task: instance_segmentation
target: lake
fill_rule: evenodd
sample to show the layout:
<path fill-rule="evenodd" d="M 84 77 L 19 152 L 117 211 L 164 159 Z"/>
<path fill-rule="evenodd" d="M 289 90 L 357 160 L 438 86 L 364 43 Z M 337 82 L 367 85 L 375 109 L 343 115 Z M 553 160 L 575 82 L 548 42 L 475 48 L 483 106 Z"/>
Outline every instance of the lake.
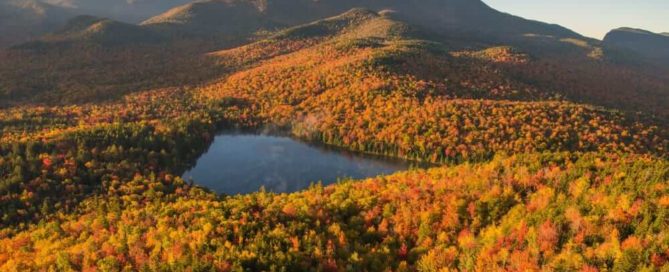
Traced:
<path fill-rule="evenodd" d="M 309 144 L 286 137 L 259 135 L 233 134 L 224 134 L 216 137 L 209 149 L 197 160 L 196 165 L 182 176 L 187 181 L 192 179 L 194 183 L 208 188 L 216 192 L 231 195 L 248 193 L 258 191 L 263 185 L 266 191 L 281 193 L 298 191 L 307 188 L 313 183 L 320 182 L 324 185 L 332 184 L 341 179 L 350 178 L 359 179 L 389 174 L 408 169 L 413 165 L 406 161 L 363 155 Z"/>

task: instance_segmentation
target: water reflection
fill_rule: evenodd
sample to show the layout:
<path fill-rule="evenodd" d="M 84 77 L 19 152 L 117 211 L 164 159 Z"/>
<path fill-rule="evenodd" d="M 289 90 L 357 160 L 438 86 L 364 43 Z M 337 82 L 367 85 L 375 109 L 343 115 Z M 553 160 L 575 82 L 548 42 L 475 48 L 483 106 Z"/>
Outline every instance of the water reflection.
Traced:
<path fill-rule="evenodd" d="M 209 188 L 220 193 L 231 194 L 248 193 L 256 191 L 262 186 L 268 191 L 277 192 L 292 192 L 307 188 L 310 184 L 321 181 L 325 186 L 343 178 L 353 178 L 357 179 L 393 173 L 410 168 L 410 163 L 405 161 L 366 156 L 333 149 L 314 146 L 286 137 L 259 135 L 222 134 L 216 137 L 209 150 L 198 159 L 196 166 L 184 174 L 183 178 L 187 180 L 192 179 L 198 184 Z"/>

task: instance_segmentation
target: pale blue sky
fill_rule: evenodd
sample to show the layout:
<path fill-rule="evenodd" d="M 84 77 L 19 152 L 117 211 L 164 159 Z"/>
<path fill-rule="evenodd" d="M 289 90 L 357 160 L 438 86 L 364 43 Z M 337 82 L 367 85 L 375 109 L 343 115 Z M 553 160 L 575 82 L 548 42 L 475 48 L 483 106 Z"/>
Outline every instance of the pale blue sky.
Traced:
<path fill-rule="evenodd" d="M 644 29 L 655 32 L 669 32 L 669 0 L 482 0 L 488 5 L 498 10 L 530 19 L 559 24 L 587 36 L 595 38 L 602 39 L 609 30 L 624 26 Z"/>

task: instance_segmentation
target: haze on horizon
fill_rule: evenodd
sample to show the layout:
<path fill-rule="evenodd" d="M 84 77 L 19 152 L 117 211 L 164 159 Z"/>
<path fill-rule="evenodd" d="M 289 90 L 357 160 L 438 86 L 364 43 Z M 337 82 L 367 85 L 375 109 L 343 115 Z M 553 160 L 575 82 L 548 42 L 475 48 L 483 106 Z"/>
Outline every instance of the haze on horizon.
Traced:
<path fill-rule="evenodd" d="M 558 24 L 571 29 L 585 36 L 601 39 L 612 29 L 623 27 L 639 28 L 658 33 L 669 32 L 669 1 L 663 0 L 639 0 L 635 1 L 617 0 L 590 0 L 586 1 L 576 0 L 551 1 L 547 0 L 482 0 L 488 5 L 500 11 L 523 17 L 529 19 Z"/>

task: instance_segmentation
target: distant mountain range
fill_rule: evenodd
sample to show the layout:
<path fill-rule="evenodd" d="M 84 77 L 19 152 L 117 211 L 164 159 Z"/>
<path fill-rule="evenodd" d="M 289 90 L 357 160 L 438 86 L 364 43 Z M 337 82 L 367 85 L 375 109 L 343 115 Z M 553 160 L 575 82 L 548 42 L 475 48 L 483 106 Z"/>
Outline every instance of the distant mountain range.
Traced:
<path fill-rule="evenodd" d="M 44 34 L 58 30 L 70 19 L 78 15 L 90 15 L 109 18 L 130 23 L 137 23 L 152 16 L 159 14 L 172 7 L 189 2 L 189 0 L 1 0 L 0 5 L 0 48 L 21 43 L 39 37 Z"/>
<path fill-rule="evenodd" d="M 525 19 L 496 11 L 480 1 L 460 0 L 423 0 L 418 4 L 413 1 L 395 0 L 329 0 L 313 1 L 309 0 L 261 1 L 237 0 L 207 0 L 193 2 L 174 8 L 144 21 L 140 24 L 143 28 L 168 38 L 196 38 L 233 40 L 232 44 L 239 44 L 253 38 L 258 32 L 273 31 L 337 15 L 356 7 L 361 7 L 393 14 L 394 17 L 419 27 L 436 39 L 458 44 L 465 47 L 479 43 L 494 44 L 512 44 L 529 51 L 551 52 L 547 45 L 551 45 L 556 50 L 574 46 L 562 42 L 577 40 L 589 46 L 597 41 L 582 36 L 575 32 L 560 26 Z M 118 10 L 114 8 L 93 10 L 93 6 L 104 7 L 91 3 L 83 4 L 76 1 L 49 1 L 54 4 L 48 6 L 68 10 L 72 15 L 88 11 L 93 15 L 100 17 L 119 18 L 109 15 L 109 10 Z M 112 5 L 118 1 L 112 1 L 107 4 Z M 134 1 L 132 7 L 140 4 Z M 34 0 L 13 0 L 17 1 L 36 1 Z M 144 14 L 151 14 L 147 9 Z M 559 55 L 563 52 L 552 52 Z M 174 4 L 176 0 L 168 2 Z"/>
<path fill-rule="evenodd" d="M 143 22 L 142 25 L 165 29 L 169 28 L 189 33 L 206 34 L 218 33 L 227 34 L 242 34 L 263 29 L 283 28 L 339 14 L 356 7 L 362 7 L 377 11 L 396 12 L 396 17 L 440 35 L 449 36 L 465 36 L 476 39 L 505 41 L 532 36 L 568 38 L 584 38 L 580 35 L 563 27 L 525 19 L 496 11 L 479 0 L 425 0 L 421 1 L 389 0 L 382 1 L 374 0 L 292 0 L 278 1 L 274 0 L 256 1 L 233 0 L 231 1 L 209 0 L 196 2 L 175 8 Z"/>
<path fill-rule="evenodd" d="M 481 42 L 511 44 L 535 53 L 557 51 L 551 53 L 562 54 L 565 43 L 573 44 L 575 40 L 593 50 L 601 43 L 561 26 L 528 20 L 492 9 L 480 0 L 382 0 L 282 0 L 208 0 L 200 1 L 178 0 L 108 0 L 9 0 L 0 4 L 0 47 L 16 44 L 35 38 L 63 27 L 66 21 L 78 15 L 89 15 L 129 23 L 139 23 L 144 28 L 160 34 L 165 37 L 203 37 L 208 38 L 225 36 L 229 39 L 243 40 L 251 38 L 259 31 L 272 31 L 305 23 L 339 14 L 356 7 L 362 7 L 377 11 L 393 12 L 397 18 L 418 26 L 443 40 L 458 40 L 466 46 Z M 603 43 L 607 45 L 642 51 L 645 45 L 633 43 L 649 40 L 632 38 L 623 28 L 611 32 Z M 669 35 L 644 32 L 645 35 L 664 36 Z M 126 25 L 127 29 L 139 30 Z M 124 38 L 134 37 L 129 35 Z"/>
<path fill-rule="evenodd" d="M 38 37 L 48 32 L 58 29 L 72 15 L 68 9 L 63 8 L 47 4 L 34 0 L 4 0 L 0 2 L 0 48 L 5 46 L 22 42 Z"/>
<path fill-rule="evenodd" d="M 36 41 L 23 44 L 16 47 L 29 47 L 35 44 L 59 42 L 88 42 L 108 46 L 132 43 L 137 44 L 148 42 L 158 42 L 163 41 L 159 35 L 138 25 L 121 22 L 105 18 L 85 15 L 81 15 L 69 20 L 61 29 L 46 35 Z"/>
<path fill-rule="evenodd" d="M 132 23 L 137 23 L 147 18 L 161 13 L 170 8 L 190 2 L 192 0 L 40 0 L 51 5 L 67 8 L 73 10 L 76 14 L 81 15 L 85 14 L 111 18 L 122 21 Z"/>

